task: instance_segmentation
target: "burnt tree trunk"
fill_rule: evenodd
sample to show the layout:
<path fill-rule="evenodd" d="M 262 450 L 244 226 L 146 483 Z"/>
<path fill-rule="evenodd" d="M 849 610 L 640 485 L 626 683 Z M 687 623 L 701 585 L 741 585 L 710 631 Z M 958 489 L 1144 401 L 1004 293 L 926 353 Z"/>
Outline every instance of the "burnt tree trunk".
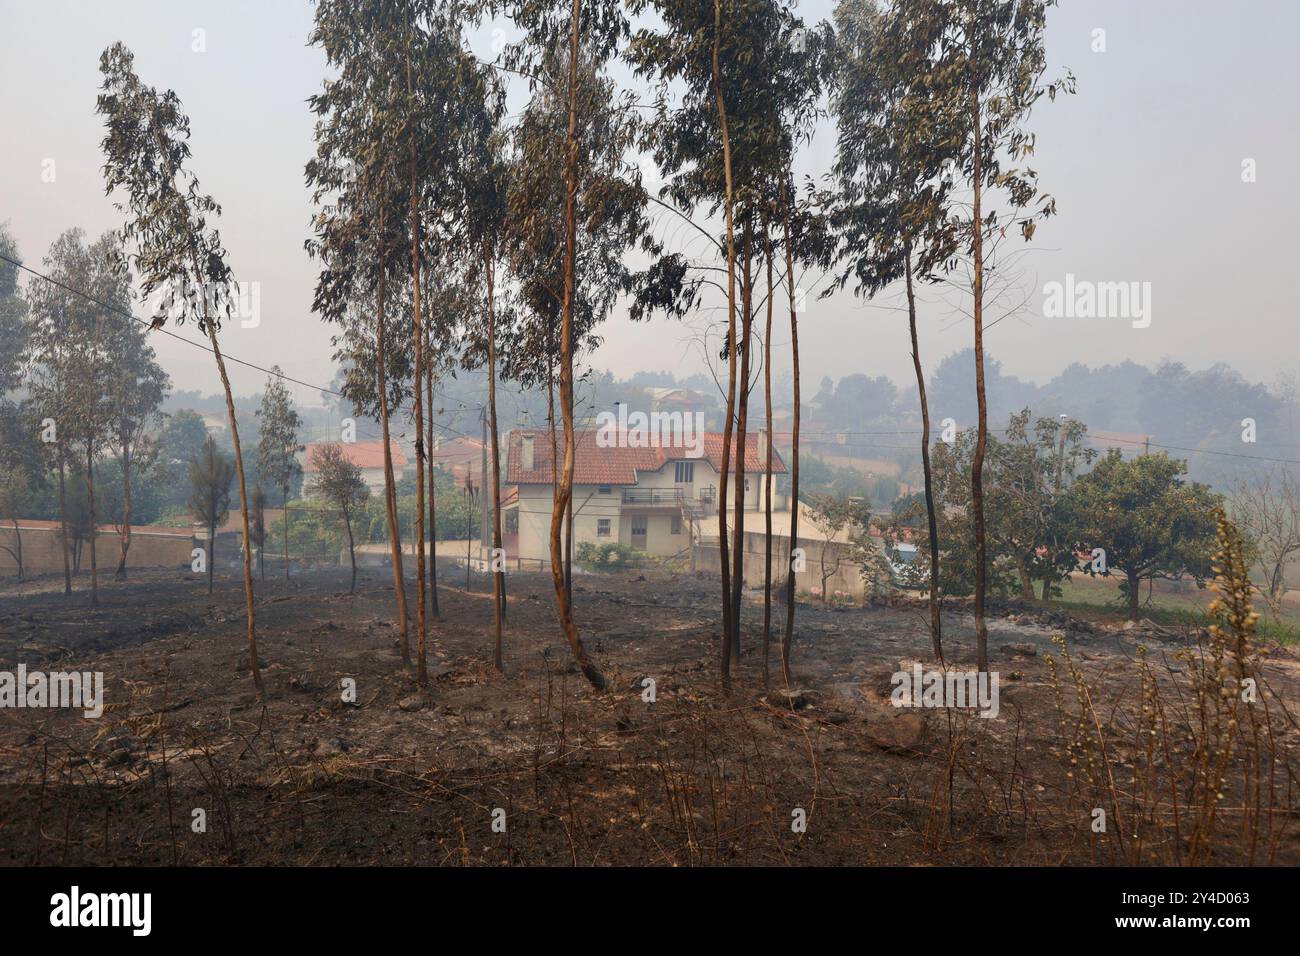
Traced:
<path fill-rule="evenodd" d="M 494 566 L 499 559 L 503 564 L 500 570 L 490 565 L 493 577 L 494 621 L 495 634 L 494 649 L 494 665 L 499 672 L 504 672 L 503 653 L 504 555 L 502 544 L 498 425 L 497 414 L 495 365 L 496 366 L 494 276 L 493 264 L 489 256 L 486 266 L 488 315 L 487 320 L 488 354 L 488 380 L 489 388 L 488 403 L 493 515 L 491 560 Z"/>
<path fill-rule="evenodd" d="M 122 451 L 123 507 L 122 524 L 120 534 L 118 563 L 115 572 L 115 579 L 125 579 L 128 553 L 131 545 L 131 511 L 132 507 L 130 474 L 131 458 L 129 446 L 124 441 Z"/>
<path fill-rule="evenodd" d="M 737 412 L 732 560 L 733 564 L 731 601 L 732 655 L 738 664 L 741 652 L 741 610 L 745 578 L 744 563 L 745 556 L 744 521 L 746 486 L 746 470 L 750 359 L 750 349 L 752 334 L 753 276 L 753 234 L 752 219 L 746 219 L 744 238 L 744 261 L 742 283 L 742 323 L 740 349 L 740 365 L 737 382 L 738 388 Z"/>
<path fill-rule="evenodd" d="M 983 339 L 983 229 L 981 205 L 982 191 L 980 108 L 977 83 L 971 93 L 971 107 L 974 130 L 972 247 L 973 259 L 973 309 L 976 385 L 978 412 L 977 441 L 972 461 L 971 477 L 975 547 L 974 616 L 976 625 L 977 667 L 982 673 L 988 670 L 988 634 L 985 618 L 985 608 L 987 581 L 987 551 L 983 485 L 983 468 L 987 447 L 987 405 L 985 385 Z"/>
<path fill-rule="evenodd" d="M 930 568 L 928 598 L 933 650 L 937 659 L 943 661 L 941 613 L 939 597 L 939 542 L 930 453 L 930 420 L 924 373 L 919 355 L 916 305 L 914 292 L 911 251 L 909 246 L 905 251 L 906 259 L 905 272 L 912 354 L 922 420 L 921 450 L 926 511 L 930 546 Z"/>
<path fill-rule="evenodd" d="M 60 519 L 62 543 L 62 554 L 64 573 L 64 595 L 71 595 L 72 591 L 71 543 L 69 539 L 66 504 L 66 481 L 65 474 L 66 470 L 65 447 L 60 440 L 58 462 Z"/>
<path fill-rule="evenodd" d="M 428 632 L 426 599 L 427 587 L 424 543 L 425 525 L 425 483 L 424 411 L 423 392 L 420 386 L 423 373 L 423 316 L 421 310 L 421 279 L 419 234 L 420 226 L 416 144 L 413 131 L 408 134 L 410 166 L 410 189 L 411 271 L 413 286 L 412 316 L 413 320 L 414 380 L 414 412 L 416 472 L 415 476 L 416 494 L 415 526 L 412 535 L 416 566 L 417 590 L 417 685 L 427 687 L 427 636 Z M 413 93 L 409 41 L 406 59 L 406 75 L 408 96 Z"/>
<path fill-rule="evenodd" d="M 604 691 L 607 686 L 606 679 L 588 656 L 577 630 L 565 581 L 560 531 L 565 511 L 571 499 L 575 464 L 575 442 L 573 412 L 573 321 L 576 263 L 576 198 L 578 183 L 577 88 L 581 0 L 572 0 L 568 73 L 568 125 L 566 141 L 566 168 L 564 278 L 560 335 L 560 402 L 563 419 L 564 441 L 564 462 L 560 485 L 555 489 L 550 527 L 550 546 L 551 568 L 560 622 L 578 667 L 595 688 Z"/>
<path fill-rule="evenodd" d="M 384 446 L 384 470 L 386 507 L 396 600 L 398 608 L 402 662 L 409 666 L 411 661 L 409 639 L 409 624 L 405 589 L 400 532 L 396 507 L 395 482 L 391 452 L 386 370 L 384 301 L 386 288 L 386 270 L 385 257 L 381 251 L 377 293 L 376 338 L 376 368 L 382 439 Z M 381 209 L 379 228 L 381 235 L 384 229 L 384 216 Z"/>
<path fill-rule="evenodd" d="M 794 198 L 788 194 L 788 186 L 784 182 L 780 190 L 784 217 L 783 231 L 791 336 L 794 412 L 792 424 L 790 549 L 786 593 L 786 618 L 781 650 L 783 680 L 788 687 L 791 682 L 790 658 L 792 649 L 796 588 L 795 551 L 798 546 L 800 427 L 801 421 L 801 387 L 793 249 L 790 231 L 790 204 Z"/>
<path fill-rule="evenodd" d="M 765 545 L 764 572 L 763 658 L 762 663 L 764 686 L 769 684 L 769 669 L 771 629 L 772 567 L 772 499 L 773 477 L 773 414 L 771 384 L 771 343 L 773 308 L 773 245 L 771 241 L 770 228 L 765 219 L 764 232 L 766 263 L 766 320 L 764 334 L 764 378 L 766 441 L 766 456 L 764 482 Z"/>
<path fill-rule="evenodd" d="M 247 618 L 247 634 L 250 669 L 259 696 L 265 698 L 265 691 L 257 655 L 255 620 L 255 602 L 252 578 L 250 524 L 245 474 L 232 391 L 217 339 L 215 326 L 210 320 L 207 325 L 210 340 L 225 394 L 239 487 L 243 550 L 242 558 Z M 210 575 L 214 558 L 209 554 Z"/>
<path fill-rule="evenodd" d="M 723 156 L 727 253 L 728 291 L 728 353 L 729 361 L 728 390 L 720 468 L 720 481 L 718 505 L 720 568 L 723 624 L 720 663 L 720 672 L 724 684 L 729 683 L 732 646 L 731 637 L 732 629 L 727 517 L 727 497 L 736 384 L 736 362 L 735 281 L 734 196 L 728 116 L 722 89 L 720 55 L 722 21 L 721 0 L 714 0 L 714 28 L 711 69 Z"/>
<path fill-rule="evenodd" d="M 87 463 L 87 471 L 86 476 L 89 518 L 90 561 L 91 569 L 91 604 L 93 608 L 98 605 L 98 586 L 96 543 L 96 512 L 94 488 L 93 451 L 93 445 L 92 441 L 87 441 L 86 455 Z"/>

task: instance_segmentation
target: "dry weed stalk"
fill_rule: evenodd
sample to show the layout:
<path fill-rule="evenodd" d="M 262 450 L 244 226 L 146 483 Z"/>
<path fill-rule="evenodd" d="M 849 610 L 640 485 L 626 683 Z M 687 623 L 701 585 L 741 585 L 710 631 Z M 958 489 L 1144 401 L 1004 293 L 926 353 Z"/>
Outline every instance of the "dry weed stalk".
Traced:
<path fill-rule="evenodd" d="M 1062 675 L 1055 655 L 1046 655 L 1055 696 L 1060 742 L 1052 749 L 1065 766 L 1067 800 L 1090 811 L 1108 802 L 1118 860 L 1132 864 L 1166 862 L 1192 865 L 1230 857 L 1251 863 L 1272 861 L 1284 828 L 1274 824 L 1289 809 L 1279 806 L 1275 775 L 1286 756 L 1277 752 L 1278 736 L 1267 696 L 1272 693 L 1260 674 L 1260 659 L 1268 652 L 1255 646 L 1256 622 L 1242 536 L 1221 510 L 1216 513 L 1218 539 L 1212 588 L 1217 595 L 1207 610 L 1212 620 L 1196 646 L 1179 650 L 1175 657 L 1185 665 L 1187 676 L 1180 681 L 1181 668 L 1166 666 L 1168 681 L 1158 678 L 1146 646 L 1138 647 L 1139 711 L 1135 718 L 1122 708 L 1122 694 L 1114 702 L 1115 718 L 1103 721 L 1096 707 L 1100 695 L 1071 656 L 1063 638 L 1055 638 L 1066 668 Z M 1124 790 L 1116 780 L 1116 754 L 1130 753 L 1132 766 Z M 1223 818 L 1231 814 L 1241 825 L 1236 832 L 1223 829 Z M 1075 708 L 1066 705 L 1065 682 L 1074 685 Z M 1101 847 L 1100 834 L 1093 833 L 1093 854 Z"/>

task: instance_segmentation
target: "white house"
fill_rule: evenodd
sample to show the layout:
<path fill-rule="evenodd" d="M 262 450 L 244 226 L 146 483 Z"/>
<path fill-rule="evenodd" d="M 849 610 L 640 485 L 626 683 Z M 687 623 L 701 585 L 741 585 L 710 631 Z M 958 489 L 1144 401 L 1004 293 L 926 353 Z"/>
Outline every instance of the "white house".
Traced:
<path fill-rule="evenodd" d="M 721 470 L 722 434 L 706 432 L 701 443 L 628 448 L 626 433 L 618 433 L 611 444 L 608 433 L 598 442 L 599 428 L 575 431 L 575 466 L 573 496 L 574 542 L 617 542 L 651 554 L 665 556 L 688 552 L 703 525 L 711 520 L 716 524 Z M 506 483 L 517 487 L 517 496 L 506 511 L 517 519 L 519 559 L 549 559 L 549 532 L 552 509 L 552 439 L 548 429 L 516 429 L 508 435 Z M 761 511 L 767 448 L 767 433 L 749 434 L 745 458 L 744 511 Z M 785 473 L 786 467 L 779 455 L 773 451 L 773 475 Z M 557 434 L 559 460 L 553 472 L 558 475 L 563 465 L 563 435 Z M 773 506 L 780 511 L 785 505 L 774 489 Z M 728 482 L 728 499 L 734 498 L 734 482 Z M 736 454 L 733 448 L 733 480 Z"/>

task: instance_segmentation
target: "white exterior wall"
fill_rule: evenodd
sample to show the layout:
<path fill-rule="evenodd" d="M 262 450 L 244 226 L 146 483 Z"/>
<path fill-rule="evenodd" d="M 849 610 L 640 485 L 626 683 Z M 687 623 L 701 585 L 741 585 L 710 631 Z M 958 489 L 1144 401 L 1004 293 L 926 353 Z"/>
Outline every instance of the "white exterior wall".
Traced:
<path fill-rule="evenodd" d="M 639 509 L 635 503 L 624 506 L 622 500 L 623 490 L 681 490 L 687 498 L 695 499 L 712 487 L 715 497 L 720 489 L 719 474 L 707 459 L 696 459 L 694 465 L 692 483 L 679 485 L 674 480 L 677 471 L 673 461 L 656 472 L 639 472 L 637 485 L 608 485 L 608 494 L 601 494 L 599 486 L 584 484 L 574 486 L 574 542 L 621 543 L 630 547 L 634 513 L 645 517 L 647 531 L 645 549 L 650 555 L 673 555 L 690 547 L 690 523 L 676 511 L 665 505 Z M 549 533 L 553 491 L 549 485 L 519 485 L 518 524 L 519 558 L 549 560 Z M 756 473 L 746 476 L 750 487 L 744 498 L 745 508 L 748 512 L 761 511 L 763 475 Z M 598 522 L 602 517 L 610 520 L 609 537 L 597 536 Z M 672 534 L 673 515 L 680 517 L 680 533 Z M 782 510 L 783 496 L 774 495 L 774 510 Z M 728 489 L 728 505 L 733 500 L 734 486 Z"/>
<path fill-rule="evenodd" d="M 370 489 L 372 494 L 382 496 L 386 488 L 384 470 L 381 466 L 380 468 L 368 468 L 360 470 L 361 477 Z M 395 479 L 401 476 L 395 472 Z"/>
<path fill-rule="evenodd" d="M 584 541 L 603 542 L 620 540 L 621 486 L 612 486 L 608 495 L 598 494 L 597 485 L 575 485 L 573 498 L 574 514 L 574 545 Z M 552 508 L 552 488 L 548 485 L 519 485 L 518 524 L 518 558 L 550 560 L 549 539 Z M 597 537 L 598 521 L 602 517 L 610 520 L 610 534 L 608 538 Z"/>

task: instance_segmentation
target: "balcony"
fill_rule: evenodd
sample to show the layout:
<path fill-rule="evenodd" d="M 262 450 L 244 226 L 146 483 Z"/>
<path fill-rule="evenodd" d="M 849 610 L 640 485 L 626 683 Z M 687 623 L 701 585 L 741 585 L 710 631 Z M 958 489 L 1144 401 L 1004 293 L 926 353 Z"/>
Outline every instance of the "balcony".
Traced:
<path fill-rule="evenodd" d="M 690 495 L 685 488 L 633 488 L 622 491 L 622 504 L 626 507 L 636 508 L 678 510 L 716 503 L 716 489 L 708 488 L 702 490 L 698 497 Z"/>

